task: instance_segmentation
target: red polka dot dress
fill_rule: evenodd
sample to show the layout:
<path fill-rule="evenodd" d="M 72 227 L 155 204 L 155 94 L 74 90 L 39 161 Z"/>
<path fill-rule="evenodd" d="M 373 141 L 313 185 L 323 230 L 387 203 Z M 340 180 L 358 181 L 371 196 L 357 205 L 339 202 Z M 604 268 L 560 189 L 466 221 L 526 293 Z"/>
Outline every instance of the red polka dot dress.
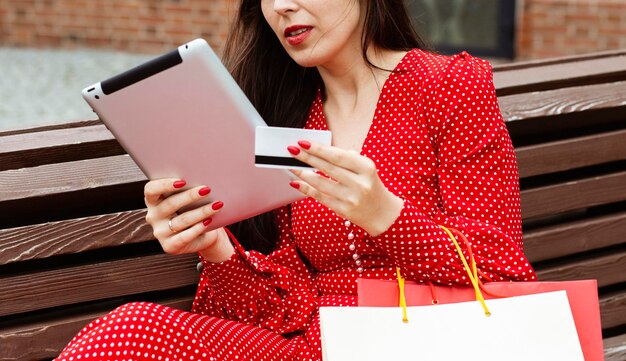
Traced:
<path fill-rule="evenodd" d="M 242 249 L 238 244 L 232 258 L 218 265 L 205 262 L 192 312 L 185 312 L 147 303 L 128 304 L 93 322 L 80 332 L 63 351 L 58 360 L 320 360 L 319 306 L 356 306 L 356 286 L 358 277 L 395 279 L 395 266 L 399 266 L 407 279 L 451 285 L 468 283 L 462 264 L 450 240 L 438 225 L 456 228 L 470 240 L 479 269 L 494 281 L 536 280 L 535 273 L 523 254 L 518 175 L 514 151 L 497 104 L 490 65 L 465 53 L 450 57 L 414 50 L 407 53 L 391 74 L 382 89 L 373 120 L 361 152 L 376 163 L 379 176 L 389 190 L 405 201 L 401 214 L 385 232 L 375 237 L 310 198 L 276 211 L 280 234 L 277 250 L 268 255 Z M 313 129 L 327 129 L 322 102 L 319 95 L 312 105 L 306 127 Z"/>

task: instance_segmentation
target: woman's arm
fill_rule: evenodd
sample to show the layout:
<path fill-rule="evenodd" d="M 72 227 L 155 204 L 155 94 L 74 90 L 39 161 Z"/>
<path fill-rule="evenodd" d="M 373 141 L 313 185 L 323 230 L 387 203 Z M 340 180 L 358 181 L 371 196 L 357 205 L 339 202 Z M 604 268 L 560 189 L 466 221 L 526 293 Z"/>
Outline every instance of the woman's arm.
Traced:
<path fill-rule="evenodd" d="M 437 175 L 440 194 L 440 205 L 434 214 L 424 214 L 416 205 L 416 199 L 407 197 L 401 214 L 391 226 L 374 240 L 402 267 L 407 277 L 415 279 L 426 279 L 445 284 L 468 283 L 465 272 L 448 236 L 437 225 L 455 228 L 465 235 L 469 240 L 480 271 L 494 280 L 535 280 L 536 276 L 523 252 L 518 175 L 516 159 L 512 144 L 497 103 L 490 64 L 464 53 L 453 57 L 438 82 L 438 88 L 426 98 L 430 131 L 437 156 Z"/>
<path fill-rule="evenodd" d="M 220 263 L 212 263 L 201 257 L 204 266 L 193 306 L 193 312 L 204 314 L 263 327 L 281 334 L 306 330 L 310 324 L 315 308 L 315 299 L 317 292 L 313 285 L 311 274 L 296 250 L 291 238 L 288 207 L 277 210 L 277 221 L 280 232 L 277 250 L 267 256 L 255 251 L 246 251 L 233 239 L 235 251 L 229 259 Z"/>
<path fill-rule="evenodd" d="M 221 228 L 207 232 L 211 219 L 224 205 L 218 201 L 195 209 L 182 212 L 182 208 L 208 195 L 211 190 L 207 187 L 197 187 L 181 191 L 185 184 L 184 180 L 162 179 L 148 182 L 144 188 L 145 200 L 148 209 L 146 220 L 153 228 L 153 232 L 164 250 L 171 254 L 198 253 L 204 266 L 193 308 L 194 312 L 265 327 L 279 333 L 286 333 L 307 329 L 315 308 L 314 301 L 316 294 L 309 272 L 296 251 L 291 238 L 287 208 L 276 211 L 280 236 L 277 250 L 268 256 L 254 251 L 246 252 L 235 239 L 230 239 L 225 229 Z"/>

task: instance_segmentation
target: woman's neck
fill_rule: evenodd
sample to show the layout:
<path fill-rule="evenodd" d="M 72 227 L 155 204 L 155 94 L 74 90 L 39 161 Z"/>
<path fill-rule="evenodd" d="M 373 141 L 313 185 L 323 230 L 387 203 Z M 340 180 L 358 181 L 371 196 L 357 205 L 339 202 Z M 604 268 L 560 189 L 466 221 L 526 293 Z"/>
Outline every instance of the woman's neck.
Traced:
<path fill-rule="evenodd" d="M 367 63 L 360 52 L 343 59 L 338 59 L 331 63 L 318 67 L 324 86 L 327 106 L 331 106 L 341 113 L 348 114 L 357 110 L 363 103 L 378 99 L 382 87 L 390 73 L 402 58 L 406 52 L 401 52 L 385 50 L 377 50 L 370 46 L 368 50 L 368 58 L 374 66 Z"/>

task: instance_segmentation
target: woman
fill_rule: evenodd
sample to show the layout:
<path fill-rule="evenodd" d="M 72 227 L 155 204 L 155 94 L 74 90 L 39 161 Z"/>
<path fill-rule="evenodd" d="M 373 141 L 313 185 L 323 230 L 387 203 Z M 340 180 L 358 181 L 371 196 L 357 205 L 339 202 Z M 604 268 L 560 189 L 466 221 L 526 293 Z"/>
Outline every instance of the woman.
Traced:
<path fill-rule="evenodd" d="M 321 173 L 294 171 L 298 179 L 290 184 L 308 198 L 233 227 L 236 239 L 223 228 L 207 232 L 207 226 L 225 205 L 220 201 L 183 213 L 178 210 L 211 192 L 207 185 L 186 189 L 184 180 L 168 179 L 152 180 L 144 187 L 149 221 L 166 253 L 199 253 L 204 266 L 192 314 L 144 302 L 125 305 L 86 327 L 69 345 L 59 359 L 315 360 L 320 359 L 319 306 L 356 306 L 356 281 L 359 277 L 395 279 L 395 266 L 399 266 L 407 279 L 445 284 L 468 284 L 464 270 L 450 240 L 438 225 L 456 228 L 469 238 L 481 272 L 492 280 L 535 280 L 535 274 L 522 252 L 518 177 L 512 145 L 498 108 L 489 64 L 463 53 L 449 58 L 426 52 L 422 41 L 412 30 L 402 0 L 243 0 L 223 58 L 264 119 L 271 125 L 333 130 L 333 146 L 324 146 L 303 140 L 287 149 L 294 157 L 319 169 Z"/>

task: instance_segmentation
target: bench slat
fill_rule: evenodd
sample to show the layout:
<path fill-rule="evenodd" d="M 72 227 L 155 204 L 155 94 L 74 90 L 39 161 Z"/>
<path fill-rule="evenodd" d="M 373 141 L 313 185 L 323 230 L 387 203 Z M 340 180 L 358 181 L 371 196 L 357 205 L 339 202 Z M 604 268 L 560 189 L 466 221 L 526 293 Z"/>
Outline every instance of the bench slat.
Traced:
<path fill-rule="evenodd" d="M 584 116 L 585 112 L 602 109 L 613 108 L 622 113 L 626 113 L 626 99 L 622 96 L 626 91 L 626 81 L 612 83 L 573 87 L 540 92 L 499 97 L 498 100 L 504 120 L 508 123 L 542 117 L 556 116 L 575 113 L 579 116 Z"/>
<path fill-rule="evenodd" d="M 605 339 L 604 338 L 605 356 L 605 361 L 622 361 L 626 360 L 626 334 Z"/>
<path fill-rule="evenodd" d="M 12 200 L 25 202 L 34 197 L 48 197 L 52 195 L 136 182 L 146 181 L 145 176 L 127 155 L 118 156 L 58 164 L 54 164 L 38 167 L 0 172 L 0 181 L 7 186 L 0 188 L 0 211 L 4 208 L 1 203 Z M 626 171 L 612 174 L 538 188 L 522 190 L 522 212 L 524 219 L 553 214 L 586 207 L 620 201 L 626 199 Z M 6 209 L 5 215 L 10 214 L 10 209 Z"/>
<path fill-rule="evenodd" d="M 105 215 L 89 217 L 8 229 L 0 229 L 0 265 L 9 263 L 48 257 L 153 240 L 152 231 L 145 221 L 145 210 L 137 210 Z M 559 225 L 527 231 L 524 235 L 525 251 L 530 261 L 535 262 L 566 256 L 581 252 L 619 244 L 624 240 L 621 235 L 626 234 L 626 213 L 619 213 L 563 225 Z"/>
<path fill-rule="evenodd" d="M 86 325 L 93 320 L 102 316 L 111 310 L 106 311 L 88 312 L 66 317 L 26 324 L 11 328 L 4 329 L 0 328 L 0 360 L 37 360 L 56 357 L 73 337 Z M 158 300 L 154 302 L 174 308 L 185 310 L 190 310 L 193 300 L 193 296 L 189 296 L 172 299 Z"/>
<path fill-rule="evenodd" d="M 42 132 L 26 133 L 0 137 L 0 170 L 27 168 L 52 163 L 59 163 L 77 160 L 125 154 L 125 152 L 112 135 L 103 125 L 96 125 L 52 130 Z"/>
<path fill-rule="evenodd" d="M 57 163 L 83 159 L 119 155 L 125 153 L 111 133 L 101 124 L 86 126 L 74 126 L 66 128 L 43 131 L 37 131 L 3 136 L 0 145 L 0 170 L 26 168 L 51 163 Z M 626 89 L 626 82 L 613 83 L 561 89 L 533 94 L 528 94 L 500 97 L 499 100 L 505 120 L 509 122 L 538 117 L 551 116 L 570 113 L 579 113 L 592 110 L 622 107 L 626 113 L 626 101 L 620 96 Z"/>
<path fill-rule="evenodd" d="M 123 296 L 145 292 L 164 290 L 197 284 L 199 277 L 196 267 L 199 258 L 195 255 L 174 256 L 163 254 L 125 259 L 44 271 L 0 278 L 0 316 L 76 303 Z"/>
<path fill-rule="evenodd" d="M 597 279 L 599 288 L 620 283 L 626 282 L 626 272 L 624 272 L 624 265 L 626 265 L 626 251 L 619 251 L 608 255 L 586 259 L 586 260 L 548 267 L 537 270 L 537 274 L 540 281 L 562 281 L 588 279 Z"/>
<path fill-rule="evenodd" d="M 624 242 L 624 236 L 626 232 L 626 212 L 622 212 L 579 221 L 531 230 L 524 233 L 524 250 L 531 263 L 567 256 L 582 252 L 620 244 Z"/>
<path fill-rule="evenodd" d="M 546 174 L 615 161 L 626 160 L 626 129 L 587 136 L 529 146 L 515 148 L 519 167 L 520 178 Z"/>
<path fill-rule="evenodd" d="M 0 172 L 0 182 L 3 186 L 0 190 L 0 202 L 46 196 L 115 185 L 131 183 L 146 180 L 145 176 L 128 155 L 117 156 L 46 165 L 30 168 Z"/>
<path fill-rule="evenodd" d="M 525 220 L 536 217 L 552 215 L 583 208 L 626 200 L 626 171 L 620 172 L 552 185 L 530 189 L 521 190 L 522 217 Z"/>
<path fill-rule="evenodd" d="M 63 123 L 40 126 L 30 128 L 20 129 L 13 129 L 4 131 L 0 131 L 0 137 L 12 135 L 40 132 L 52 130 L 73 128 L 89 126 L 97 125 L 101 125 L 103 123 L 99 119 L 90 120 L 78 121 Z M 96 115 L 93 116 L 97 119 Z"/>
<path fill-rule="evenodd" d="M 584 60 L 580 61 L 546 65 L 529 68 L 522 68 L 511 70 L 504 69 L 494 72 L 494 82 L 499 96 L 568 87 L 574 85 L 578 86 L 606 82 L 618 81 L 626 79 L 626 55 Z"/>
<path fill-rule="evenodd" d="M 600 297 L 600 303 L 602 323 L 602 328 L 609 328 L 622 325 L 626 325 L 626 292 L 623 291 Z"/>
<path fill-rule="evenodd" d="M 26 133 L 13 135 L 6 135 L 1 137 L 2 141 L 0 144 L 0 154 L 3 156 L 8 153 L 29 151 L 35 149 L 46 149 L 78 143 L 84 143 L 111 140 L 112 134 L 108 131 L 104 125 L 95 125 L 93 126 L 87 126 L 62 129 L 58 129 L 41 132 Z"/>
<path fill-rule="evenodd" d="M 59 255 L 75 253 L 102 248 L 147 241 L 154 239 L 151 228 L 145 221 L 145 210 L 136 210 L 104 215 L 67 220 L 7 229 L 0 229 L 0 265 L 16 262 L 50 257 Z"/>
<path fill-rule="evenodd" d="M 510 63 L 505 63 L 495 64 L 493 67 L 494 72 L 507 71 L 522 69 L 527 69 L 546 66 L 549 65 L 562 64 L 576 62 L 599 59 L 620 57 L 626 55 L 626 50 L 622 49 L 617 49 L 615 50 L 610 50 L 590 53 L 561 56 L 553 58 L 517 61 Z"/>

